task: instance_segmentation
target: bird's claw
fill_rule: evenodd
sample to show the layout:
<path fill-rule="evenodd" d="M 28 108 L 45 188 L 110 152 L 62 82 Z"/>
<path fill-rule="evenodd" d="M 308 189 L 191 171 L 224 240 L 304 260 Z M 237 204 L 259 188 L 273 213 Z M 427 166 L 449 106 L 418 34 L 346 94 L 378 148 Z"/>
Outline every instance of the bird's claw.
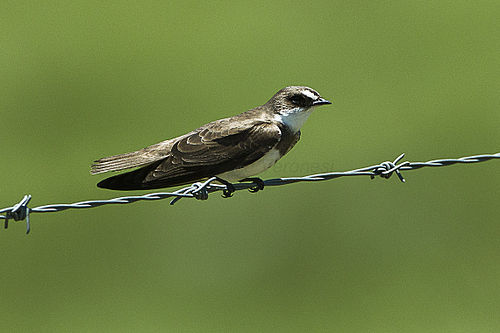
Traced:
<path fill-rule="evenodd" d="M 235 186 L 229 183 L 228 183 L 224 185 L 226 185 L 226 189 L 223 190 L 222 196 L 223 198 L 227 198 L 232 197 L 235 191 Z"/>
<path fill-rule="evenodd" d="M 251 186 L 253 187 L 248 188 L 249 192 L 254 193 L 264 189 L 265 185 L 263 180 L 259 178 L 253 177 L 251 178 L 246 178 L 241 181 L 246 181 L 255 183 L 257 185 Z"/>
<path fill-rule="evenodd" d="M 223 198 L 228 198 L 233 196 L 233 194 L 236 190 L 233 184 L 221 178 L 217 177 L 215 177 L 215 181 L 216 180 L 227 187 L 221 192 L 223 192 L 222 195 Z"/>

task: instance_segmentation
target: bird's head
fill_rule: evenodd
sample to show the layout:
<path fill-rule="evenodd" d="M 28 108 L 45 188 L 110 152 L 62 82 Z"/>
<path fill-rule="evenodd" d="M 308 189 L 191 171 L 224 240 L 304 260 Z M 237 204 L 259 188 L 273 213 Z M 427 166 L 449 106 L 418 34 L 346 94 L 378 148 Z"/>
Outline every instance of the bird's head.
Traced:
<path fill-rule="evenodd" d="M 293 131 L 298 131 L 315 107 L 322 105 L 331 104 L 331 102 L 321 97 L 317 91 L 311 88 L 303 86 L 290 86 L 282 89 L 275 94 L 266 104 L 271 107 L 277 119 L 289 126 Z"/>

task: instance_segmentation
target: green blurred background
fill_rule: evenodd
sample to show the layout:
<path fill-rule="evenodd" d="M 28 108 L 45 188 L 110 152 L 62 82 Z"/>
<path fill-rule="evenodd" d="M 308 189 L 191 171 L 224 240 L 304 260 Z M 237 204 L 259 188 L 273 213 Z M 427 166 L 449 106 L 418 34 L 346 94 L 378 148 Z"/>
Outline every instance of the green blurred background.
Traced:
<path fill-rule="evenodd" d="M 98 189 L 94 184 L 105 177 L 88 174 L 92 159 L 134 150 L 181 134 L 207 122 L 263 104 L 281 87 L 298 84 L 311 86 L 335 104 L 317 110 L 303 128 L 301 142 L 262 178 L 348 170 L 390 160 L 405 151 L 407 160 L 416 161 L 499 152 L 500 132 L 500 6 L 498 1 L 321 1 L 310 2 L 88 1 L 4 1 L 0 3 L 0 107 L 1 177 L 0 207 L 9 207 L 27 194 L 33 194 L 32 206 L 113 197 L 125 194 Z M 271 188 L 254 195 L 241 191 L 229 200 L 215 194 L 207 201 L 183 200 L 173 207 L 164 201 L 32 215 L 32 233 L 26 237 L 22 222 L 0 231 L 0 331 L 33 331 L 305 332 L 499 332 L 500 326 L 500 231 L 499 212 L 500 160 L 483 163 L 405 172 L 407 184 L 392 179 L 346 178 L 326 182 Z"/>

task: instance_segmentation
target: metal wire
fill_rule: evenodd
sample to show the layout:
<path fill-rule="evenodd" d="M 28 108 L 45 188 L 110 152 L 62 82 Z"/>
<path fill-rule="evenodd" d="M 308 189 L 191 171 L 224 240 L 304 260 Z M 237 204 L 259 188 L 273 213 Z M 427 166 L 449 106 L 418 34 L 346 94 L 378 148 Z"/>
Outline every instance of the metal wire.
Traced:
<path fill-rule="evenodd" d="M 5 213 L 5 215 L 0 215 L 0 219 L 4 219 L 4 225 L 7 229 L 9 220 L 21 221 L 26 220 L 27 229 L 26 233 L 30 233 L 30 213 L 38 213 L 57 212 L 69 209 L 74 209 L 91 208 L 111 204 L 126 204 L 144 200 L 149 201 L 173 198 L 170 204 L 174 204 L 182 198 L 194 198 L 200 200 L 207 200 L 210 193 L 220 191 L 228 191 L 228 186 L 214 183 L 217 179 L 213 177 L 204 182 L 198 182 L 173 192 L 166 192 L 152 193 L 140 196 L 127 196 L 115 198 L 107 200 L 97 200 L 85 201 L 68 204 L 54 204 L 41 206 L 29 209 L 28 204 L 31 199 L 31 195 L 25 195 L 23 199 L 18 203 L 11 207 L 0 209 L 0 214 Z M 347 176 L 369 176 L 373 179 L 374 177 L 378 176 L 388 179 L 394 172 L 402 182 L 406 182 L 400 171 L 415 170 L 425 167 L 436 167 L 447 166 L 455 164 L 466 164 L 487 161 L 493 159 L 500 159 L 500 153 L 479 155 L 458 158 L 456 159 L 441 159 L 424 162 L 399 162 L 404 156 L 404 152 L 393 161 L 388 161 L 375 165 L 349 171 L 323 173 L 300 177 L 275 178 L 263 181 L 263 183 L 266 187 L 273 186 L 278 186 L 300 182 L 312 182 L 329 180 Z M 232 185 L 235 191 L 239 191 L 245 189 L 251 190 L 255 192 L 259 184 L 256 182 L 246 182 L 242 183 L 236 183 Z"/>

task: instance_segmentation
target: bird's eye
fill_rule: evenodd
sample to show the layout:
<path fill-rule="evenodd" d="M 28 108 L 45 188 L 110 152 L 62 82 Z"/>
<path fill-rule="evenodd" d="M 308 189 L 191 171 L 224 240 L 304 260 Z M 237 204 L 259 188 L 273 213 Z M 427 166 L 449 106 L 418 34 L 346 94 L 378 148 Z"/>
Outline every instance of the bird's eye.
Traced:
<path fill-rule="evenodd" d="M 290 100 L 294 105 L 303 106 L 307 104 L 307 102 L 304 96 L 299 94 L 295 94 L 290 97 Z"/>

